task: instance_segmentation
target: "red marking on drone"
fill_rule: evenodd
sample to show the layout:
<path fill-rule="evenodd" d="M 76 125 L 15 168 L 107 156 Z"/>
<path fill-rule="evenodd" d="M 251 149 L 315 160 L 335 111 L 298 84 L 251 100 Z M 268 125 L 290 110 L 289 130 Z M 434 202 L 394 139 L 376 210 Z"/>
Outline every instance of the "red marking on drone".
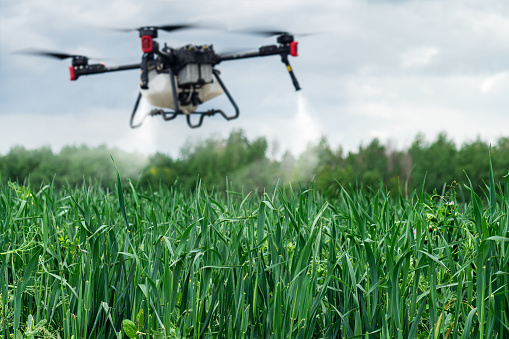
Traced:
<path fill-rule="evenodd" d="M 148 53 L 152 52 L 153 48 L 153 40 L 151 36 L 145 35 L 146 36 L 142 36 L 141 39 L 142 50 L 144 53 Z"/>
<path fill-rule="evenodd" d="M 77 80 L 77 77 L 75 76 L 74 67 L 72 66 L 69 67 L 70 73 L 70 80 L 72 81 Z"/>
<path fill-rule="evenodd" d="M 292 41 L 290 44 L 290 53 L 293 57 L 297 57 L 298 55 L 297 47 L 298 43 L 297 41 Z"/>

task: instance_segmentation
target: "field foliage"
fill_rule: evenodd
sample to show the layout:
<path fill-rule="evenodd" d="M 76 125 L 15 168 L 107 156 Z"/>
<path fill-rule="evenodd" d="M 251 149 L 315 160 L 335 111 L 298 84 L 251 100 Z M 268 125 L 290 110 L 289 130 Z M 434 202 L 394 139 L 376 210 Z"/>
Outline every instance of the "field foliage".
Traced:
<path fill-rule="evenodd" d="M 227 183 L 226 192 L 213 192 L 197 183 L 194 192 L 181 191 L 177 185 L 144 190 L 129 182 L 123 186 L 118 178 L 115 192 L 106 191 L 98 185 L 62 190 L 48 184 L 36 190 L 11 182 L 0 185 L 0 332 L 4 337 L 91 338 L 179 338 L 505 338 L 509 337 L 509 218 L 509 176 L 502 190 L 491 176 L 480 197 L 470 188 L 470 204 L 458 203 L 453 188 L 444 195 L 428 194 L 418 189 L 403 197 L 397 192 L 356 188 L 340 187 L 338 199 L 328 200 L 312 186 L 299 188 L 280 185 L 273 191 L 260 195 L 244 192 Z"/>
<path fill-rule="evenodd" d="M 405 196 L 422 187 L 430 194 L 436 189 L 441 192 L 444 184 L 458 182 L 458 201 L 470 201 L 469 192 L 463 189 L 464 185 L 472 186 L 477 194 L 483 197 L 483 183 L 488 181 L 487 165 L 491 158 L 495 180 L 502 180 L 509 167 L 509 137 L 501 137 L 493 144 L 477 139 L 458 145 L 444 133 L 438 135 L 436 140 L 429 142 L 421 135 L 417 135 L 410 146 L 402 150 L 395 148 L 390 141 L 382 142 L 376 138 L 355 150 L 346 151 L 341 145 L 330 145 L 325 138 L 309 145 L 300 155 L 280 150 L 277 140 L 268 141 L 263 137 L 250 140 L 242 130 L 232 130 L 228 137 L 213 136 L 204 140 L 189 141 L 181 147 L 177 157 L 161 153 L 146 155 L 127 152 L 102 145 L 94 147 L 82 146 L 65 146 L 56 154 L 48 147 L 28 150 L 20 146 L 14 147 L 5 155 L 0 155 L 0 182 L 14 181 L 37 190 L 42 184 L 50 182 L 57 188 L 81 186 L 83 181 L 114 190 L 115 174 L 111 169 L 110 153 L 114 158 L 124 180 L 129 178 L 137 183 L 136 187 L 140 190 L 157 187 L 161 183 L 170 187 L 177 179 L 182 190 L 194 191 L 198 175 L 207 188 L 224 191 L 226 187 L 225 177 L 248 190 L 262 192 L 266 189 L 272 191 L 277 182 L 308 183 L 313 179 L 315 188 L 332 198 L 337 198 L 342 191 L 335 180 L 345 184 L 351 183 L 355 188 L 370 186 L 377 187 L 381 185 L 394 192 L 402 189 Z M 467 179 L 465 173 L 470 177 L 471 185 Z"/>

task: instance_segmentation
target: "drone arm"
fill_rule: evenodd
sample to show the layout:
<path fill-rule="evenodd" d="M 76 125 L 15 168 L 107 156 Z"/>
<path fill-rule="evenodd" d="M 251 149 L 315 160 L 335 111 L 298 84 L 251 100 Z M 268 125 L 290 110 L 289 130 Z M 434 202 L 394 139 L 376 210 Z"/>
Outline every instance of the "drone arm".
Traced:
<path fill-rule="evenodd" d="M 286 66 L 291 78 L 296 91 L 298 91 L 301 89 L 296 77 L 290 65 L 287 54 L 283 54 L 281 55 L 282 61 Z"/>
<path fill-rule="evenodd" d="M 140 65 L 141 70 L 140 81 L 140 88 L 145 90 L 148 89 L 148 80 L 149 82 L 148 75 L 148 69 L 149 57 L 150 59 L 149 53 L 144 53 L 142 57 L 142 61 Z"/>
<path fill-rule="evenodd" d="M 264 46 L 260 47 L 258 51 L 245 52 L 239 53 L 219 55 L 217 64 L 223 61 L 234 60 L 244 59 L 263 56 L 279 55 L 284 53 L 288 54 L 291 51 L 286 47 L 279 47 L 275 45 Z"/>
<path fill-rule="evenodd" d="M 70 70 L 71 80 L 77 80 L 79 76 L 104 73 L 120 71 L 138 69 L 141 67 L 141 64 L 135 64 L 116 66 L 110 66 L 108 67 L 103 64 L 91 64 L 93 65 L 77 66 L 70 66 L 69 68 Z"/>
<path fill-rule="evenodd" d="M 233 54 L 219 55 L 217 63 L 219 63 L 222 61 L 234 60 L 250 58 L 257 57 L 277 55 L 281 55 L 282 61 L 285 65 L 289 73 L 296 91 L 301 89 L 296 77 L 290 65 L 288 58 L 288 55 L 297 56 L 297 42 L 293 42 L 288 45 L 279 45 L 281 46 L 272 45 L 264 46 L 260 47 L 258 51 L 248 52 Z"/>

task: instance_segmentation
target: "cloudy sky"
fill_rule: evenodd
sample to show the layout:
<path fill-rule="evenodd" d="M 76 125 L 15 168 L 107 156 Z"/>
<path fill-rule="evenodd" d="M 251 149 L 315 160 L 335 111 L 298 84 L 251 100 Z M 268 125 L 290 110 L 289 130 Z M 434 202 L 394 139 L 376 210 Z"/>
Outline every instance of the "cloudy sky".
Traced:
<path fill-rule="evenodd" d="M 0 154 L 5 154 L 14 144 L 32 148 L 48 145 L 57 151 L 67 144 L 106 145 L 144 153 L 165 152 L 175 156 L 186 141 L 202 140 L 213 135 L 227 136 L 233 128 L 242 128 L 250 138 L 265 136 L 271 145 L 277 141 L 280 152 L 287 149 L 297 154 L 309 143 L 325 136 L 332 146 L 341 145 L 350 151 L 377 138 L 398 148 L 407 147 L 419 132 L 431 141 L 443 130 L 459 144 L 479 138 L 492 142 L 503 136 L 509 136 L 509 2 L 482 0 L 415 1 L 349 0 L 213 0 L 159 1 L 114 0 L 108 1 L 0 0 Z M 200 19 L 215 19 L 230 29 L 261 28 L 280 29 L 298 33 L 321 33 L 299 38 L 299 57 L 290 60 L 302 88 L 301 92 L 295 92 L 287 72 L 277 56 L 223 63 L 218 66 L 223 79 L 242 111 L 239 119 L 227 122 L 220 117 L 206 118 L 202 128 L 189 130 L 184 117 L 168 123 L 153 117 L 135 131 L 129 128 L 129 117 L 138 92 L 139 72 L 131 71 L 83 77 L 73 83 L 69 81 L 68 67 L 71 62 L 12 54 L 16 49 L 37 48 L 91 56 L 110 65 L 138 63 L 141 56 L 139 39 L 136 32 L 122 33 L 104 29 L 108 27 L 122 28 L 191 22 Z M 216 50 L 255 49 L 259 46 L 275 43 L 275 39 L 249 36 L 213 29 L 170 33 L 160 32 L 159 42 L 176 47 L 188 44 L 213 44 Z M 230 109 L 224 96 L 209 102 L 217 108 Z"/>

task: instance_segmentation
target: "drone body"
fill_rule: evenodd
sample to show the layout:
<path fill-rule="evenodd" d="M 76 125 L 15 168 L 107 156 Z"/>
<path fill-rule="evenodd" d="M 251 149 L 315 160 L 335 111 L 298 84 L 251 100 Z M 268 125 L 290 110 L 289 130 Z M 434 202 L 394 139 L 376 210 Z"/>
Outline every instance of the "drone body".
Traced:
<path fill-rule="evenodd" d="M 212 45 L 189 45 L 178 48 L 169 47 L 165 44 L 161 49 L 156 39 L 158 35 L 158 30 L 171 31 L 182 29 L 193 28 L 193 25 L 168 25 L 166 26 L 153 26 L 137 28 L 141 39 L 141 48 L 143 53 L 141 63 L 110 67 L 103 64 L 89 64 L 87 57 L 60 53 L 46 52 L 34 52 L 30 53 L 63 59 L 72 58 L 72 66 L 69 67 L 71 80 L 77 80 L 80 76 L 136 69 L 140 69 L 140 91 L 131 116 L 130 125 L 133 128 L 139 127 L 146 116 L 162 115 L 164 120 L 171 120 L 180 115 L 186 115 L 188 125 L 192 128 L 200 127 L 205 116 L 212 116 L 218 113 L 228 120 L 236 119 L 239 115 L 239 109 L 220 77 L 220 72 L 215 68 L 220 62 L 257 57 L 276 55 L 280 55 L 291 77 L 295 90 L 301 89 L 289 63 L 288 56 L 297 56 L 297 43 L 292 35 L 286 32 L 276 31 L 259 31 L 254 33 L 269 36 L 277 36 L 278 45 L 271 45 L 259 47 L 256 51 L 231 54 L 217 54 Z M 220 109 L 215 109 L 204 111 L 198 111 L 199 105 L 225 93 L 234 109 L 234 115 L 227 115 Z M 152 105 L 159 108 L 153 109 L 140 119 L 140 123 L 134 123 L 136 113 L 142 96 Z M 192 122 L 191 115 L 199 116 L 197 124 Z"/>
<path fill-rule="evenodd" d="M 189 45 L 176 49 L 170 48 L 165 46 L 162 50 L 161 56 L 156 57 L 148 62 L 148 79 L 144 78 L 142 70 L 142 79 L 140 83 L 140 93 L 151 105 L 180 111 L 185 114 L 195 113 L 199 105 L 224 93 L 223 89 L 219 82 L 218 77 L 214 73 L 214 68 L 217 58 L 212 46 L 205 45 L 201 46 Z M 176 97 L 173 91 L 176 86 Z M 142 47 L 144 41 L 142 36 Z M 150 49 L 143 49 L 149 52 Z"/>

